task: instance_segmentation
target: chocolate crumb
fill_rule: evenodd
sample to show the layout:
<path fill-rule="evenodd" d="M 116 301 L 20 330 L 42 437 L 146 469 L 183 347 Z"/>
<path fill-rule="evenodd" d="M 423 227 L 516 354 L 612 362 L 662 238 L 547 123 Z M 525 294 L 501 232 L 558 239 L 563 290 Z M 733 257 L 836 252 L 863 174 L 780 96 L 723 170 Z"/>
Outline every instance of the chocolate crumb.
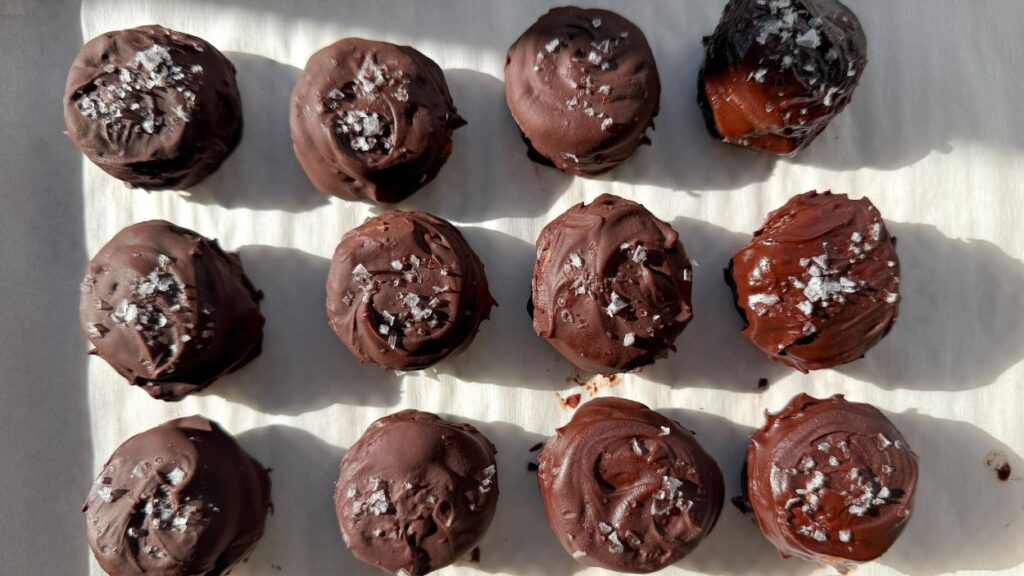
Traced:
<path fill-rule="evenodd" d="M 538 442 L 529 449 L 529 452 L 534 452 L 538 451 L 542 448 L 543 448 L 544 444 L 543 442 Z"/>
<path fill-rule="evenodd" d="M 528 471 L 532 472 L 536 472 L 539 468 L 537 463 L 533 462 L 529 462 L 527 466 Z"/>
<path fill-rule="evenodd" d="M 480 557 L 481 553 L 479 547 L 475 547 L 471 553 L 470 562 L 476 563 L 480 563 Z"/>
<path fill-rule="evenodd" d="M 768 388 L 769 382 L 767 378 L 762 377 L 758 379 L 757 386 L 757 391 L 763 391 Z"/>

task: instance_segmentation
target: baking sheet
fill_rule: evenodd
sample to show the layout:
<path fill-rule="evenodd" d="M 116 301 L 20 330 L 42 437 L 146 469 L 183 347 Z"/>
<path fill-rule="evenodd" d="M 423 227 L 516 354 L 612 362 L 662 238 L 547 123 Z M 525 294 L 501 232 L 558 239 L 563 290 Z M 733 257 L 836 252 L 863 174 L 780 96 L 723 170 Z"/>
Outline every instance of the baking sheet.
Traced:
<path fill-rule="evenodd" d="M 1024 433 L 1021 416 L 1022 335 L 1024 122 L 1017 105 L 1024 79 L 1024 5 L 1016 0 L 849 0 L 869 35 L 871 61 L 851 105 L 797 161 L 778 161 L 714 143 L 706 136 L 694 96 L 703 35 L 712 31 L 725 0 L 592 1 L 628 16 L 645 31 L 654 49 L 665 88 L 653 143 L 611 175 L 595 180 L 572 178 L 529 162 L 503 99 L 504 50 L 555 1 L 411 0 L 58 1 L 0 0 L 0 118 L 6 133 L 0 144 L 0 260 L 0 377 L 5 395 L 0 402 L 0 537 L 3 574 L 103 574 L 90 558 L 79 508 L 96 470 L 122 440 L 167 419 L 198 412 L 219 421 L 273 472 L 275 511 L 257 551 L 237 575 L 375 574 L 348 554 L 337 530 L 330 496 L 340 457 L 373 419 L 410 406 L 478 424 L 498 447 L 501 494 L 497 516 L 481 547 L 481 563 L 459 563 L 440 574 L 603 574 L 571 561 L 546 526 L 527 451 L 572 416 L 554 394 L 575 388 L 573 368 L 533 334 L 525 311 L 536 236 L 545 223 L 573 204 L 609 191 L 641 202 L 676 227 L 695 261 L 694 320 L 678 341 L 679 352 L 642 372 L 600 387 L 600 393 L 637 399 L 692 427 L 722 467 L 734 496 L 747 433 L 796 393 L 840 394 L 884 408 L 922 459 L 915 517 L 887 556 L 858 570 L 863 575 L 1024 574 Z M 499 306 L 466 353 L 422 374 L 400 375 L 358 365 L 328 329 L 322 308 L 328 260 L 341 235 L 378 209 L 322 196 L 307 183 L 291 151 L 287 100 L 304 61 L 318 48 L 352 34 L 413 45 L 442 65 L 466 127 L 456 132 L 453 156 L 436 180 L 400 207 L 427 210 L 458 224 L 483 260 Z M 77 289 L 87 258 L 123 226 L 150 218 L 166 218 L 238 249 L 252 281 L 265 292 L 265 351 L 253 364 L 178 404 L 155 403 L 143 391 L 129 389 L 103 361 L 89 358 L 77 322 Z M 768 212 L 795 193 L 815 188 L 871 197 L 891 226 L 903 265 L 902 317 L 893 332 L 864 361 L 807 376 L 771 364 L 743 339 L 720 270 Z M 243 142 L 218 173 L 189 194 L 130 191 L 84 160 L 64 137 L 59 101 L 67 68 L 82 41 L 103 32 L 155 22 L 203 37 L 227 53 L 237 66 L 246 124 Z M 829 574 L 805 562 L 781 560 L 748 521 L 727 503 L 717 529 L 695 552 L 664 574 Z M 991 451 L 1003 452 L 1017 473 L 1002 483 L 985 463 Z M 755 389 L 762 376 L 772 383 L 764 393 Z"/>

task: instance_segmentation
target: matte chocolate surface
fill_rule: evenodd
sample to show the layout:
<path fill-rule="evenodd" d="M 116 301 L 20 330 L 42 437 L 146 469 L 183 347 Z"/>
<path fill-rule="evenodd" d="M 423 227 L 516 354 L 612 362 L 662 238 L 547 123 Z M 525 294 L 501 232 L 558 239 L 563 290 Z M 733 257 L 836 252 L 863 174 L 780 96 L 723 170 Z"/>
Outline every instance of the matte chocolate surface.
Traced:
<path fill-rule="evenodd" d="M 64 99 L 64 116 L 68 136 L 89 159 L 103 170 L 131 186 L 150 189 L 189 188 L 213 173 L 238 144 L 242 133 L 242 110 L 233 65 L 220 51 L 200 38 L 154 25 L 107 33 L 90 40 L 78 54 L 69 72 Z"/>
<path fill-rule="evenodd" d="M 236 370 L 257 356 L 261 352 L 263 319 L 258 302 L 262 297 L 245 275 L 238 255 L 223 251 L 216 241 L 162 220 L 153 220 L 129 226 L 113 237 L 90 262 L 82 287 L 80 306 L 81 324 L 94 348 L 92 352 L 105 360 L 132 385 L 140 386 L 155 398 L 174 401 L 203 388 L 223 374 Z"/>

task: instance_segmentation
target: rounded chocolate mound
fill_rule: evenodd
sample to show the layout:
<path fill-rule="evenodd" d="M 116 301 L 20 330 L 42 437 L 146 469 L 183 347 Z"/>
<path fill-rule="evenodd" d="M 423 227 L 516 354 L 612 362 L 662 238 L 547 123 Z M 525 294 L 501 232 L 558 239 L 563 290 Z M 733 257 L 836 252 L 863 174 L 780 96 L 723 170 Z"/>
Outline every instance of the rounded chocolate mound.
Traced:
<path fill-rule="evenodd" d="M 215 241 L 162 220 L 153 220 L 129 226 L 118 233 L 91 260 L 83 283 L 80 304 L 81 324 L 94 348 L 92 352 L 105 360 L 131 384 L 143 387 L 153 398 L 174 401 L 205 387 L 222 375 L 242 367 L 261 352 L 263 319 L 258 302 L 262 297 L 245 275 L 237 254 L 224 252 Z"/>
<path fill-rule="evenodd" d="M 546 226 L 537 240 L 537 256 L 532 285 L 533 323 L 536 332 L 578 368 L 601 373 L 625 372 L 650 364 L 674 348 L 674 341 L 692 318 L 691 308 L 692 272 L 690 262 L 676 232 L 640 204 L 605 193 L 588 205 L 576 204 Z"/>
<path fill-rule="evenodd" d="M 569 174 L 596 175 L 612 169 L 630 157 L 641 143 L 649 143 L 646 134 L 659 110 L 661 84 L 653 54 L 643 31 L 620 15 L 606 10 L 565 7 L 552 9 L 520 36 L 508 51 L 505 68 L 506 94 L 509 107 L 529 146 L 531 158 L 552 165 Z"/>
<path fill-rule="evenodd" d="M 662 569 L 688 555 L 713 528 L 723 505 L 724 487 L 721 471 L 712 457 L 705 452 L 690 431 L 640 403 L 616 398 L 597 398 L 581 406 L 566 427 L 561 427 L 540 453 L 538 476 L 549 522 L 565 550 L 583 564 L 622 572 L 647 573 Z"/>
<path fill-rule="evenodd" d="M 130 186 L 151 189 L 188 188 L 197 184 L 215 171 L 238 144 L 242 133 L 241 103 L 232 63 L 212 45 L 197 37 L 153 25 L 106 33 L 89 41 L 78 54 L 69 72 L 64 99 L 64 115 L 67 134 L 79 149 L 97 166 Z"/>
<path fill-rule="evenodd" d="M 476 429 L 468 424 L 456 424 L 425 412 L 406 410 L 377 420 L 351 448 L 342 460 L 335 495 L 337 517 L 346 543 L 357 558 L 369 564 L 396 574 L 420 576 L 448 565 L 470 552 L 483 537 L 493 518 L 498 498 L 498 482 L 493 444 Z"/>
<path fill-rule="evenodd" d="M 344 236 L 334 254 L 327 283 L 327 313 L 330 326 L 360 362 L 371 362 L 390 369 L 411 370 L 425 368 L 468 346 L 495 303 L 490 293 L 483 265 L 459 231 L 448 222 L 424 212 L 393 211 L 370 219 Z"/>
<path fill-rule="evenodd" d="M 747 325 L 743 334 L 773 359 L 804 372 L 837 366 L 860 358 L 890 331 L 898 315 L 900 266 L 895 251 L 895 239 L 890 236 L 878 211 L 868 199 L 853 200 L 844 195 L 811 191 L 794 197 L 781 208 L 771 213 L 763 226 L 755 232 L 750 243 L 733 256 L 725 277 L 733 290 L 738 308 Z"/>
<path fill-rule="evenodd" d="M 322 192 L 351 200 L 365 199 L 380 203 L 395 203 L 408 197 L 435 177 L 450 155 L 452 148 L 452 131 L 465 124 L 454 106 L 443 72 L 437 64 L 414 48 L 356 38 L 346 38 L 320 50 L 311 57 L 292 94 L 290 126 L 296 156 L 314 186 Z"/>
<path fill-rule="evenodd" d="M 99 474 L 83 508 L 86 515 L 88 540 L 98 563 L 109 574 L 119 576 L 150 574 L 186 576 L 220 575 L 247 558 L 263 534 L 267 515 L 271 507 L 269 472 L 244 451 L 231 436 L 214 423 L 200 416 L 173 420 L 134 436 L 117 448 Z"/>
<path fill-rule="evenodd" d="M 746 496 L 762 532 L 784 557 L 793 556 L 830 564 L 846 572 L 858 563 L 872 560 L 883 554 L 897 539 L 909 518 L 918 476 L 917 458 L 901 434 L 881 412 L 871 405 L 846 401 L 841 394 L 821 401 L 801 393 L 780 412 L 767 415 L 767 423 L 752 435 L 747 460 Z"/>
<path fill-rule="evenodd" d="M 710 133 L 725 142 L 781 155 L 795 154 L 810 143 L 849 103 L 866 65 L 867 39 L 856 16 L 839 0 L 730 0 L 713 35 L 704 39 L 706 55 L 699 79 L 698 99 Z"/>

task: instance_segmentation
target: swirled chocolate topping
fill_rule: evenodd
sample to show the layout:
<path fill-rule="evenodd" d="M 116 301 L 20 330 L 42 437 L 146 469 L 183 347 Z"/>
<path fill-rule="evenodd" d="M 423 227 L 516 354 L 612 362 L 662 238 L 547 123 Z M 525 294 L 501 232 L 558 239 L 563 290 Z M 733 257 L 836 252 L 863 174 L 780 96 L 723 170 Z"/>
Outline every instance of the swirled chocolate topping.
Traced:
<path fill-rule="evenodd" d="M 839 0 L 730 0 L 713 35 L 704 39 L 706 57 L 700 73 L 698 97 L 709 130 L 714 137 L 729 143 L 782 155 L 792 155 L 808 145 L 849 102 L 866 65 L 867 39 L 856 16 Z"/>
<path fill-rule="evenodd" d="M 330 326 L 360 362 L 371 362 L 390 369 L 413 370 L 428 367 L 469 345 L 495 302 L 491 296 L 482 263 L 459 231 L 447 221 L 423 212 L 394 211 L 370 219 L 345 235 L 334 254 L 327 284 L 327 313 Z"/>
<path fill-rule="evenodd" d="M 531 156 L 538 155 L 564 172 L 579 175 L 596 175 L 612 169 L 630 157 L 641 143 L 649 143 L 646 134 L 659 110 L 661 84 L 653 54 L 642 31 L 620 15 L 606 10 L 564 7 L 551 10 L 526 31 L 509 49 L 505 66 L 506 94 L 509 107 L 531 150 Z"/>
<path fill-rule="evenodd" d="M 191 187 L 213 173 L 238 144 L 242 133 L 241 103 L 232 63 L 212 45 L 197 37 L 152 25 L 103 34 L 89 41 L 78 54 L 69 72 L 64 99 L 64 116 L 68 136 L 91 161 L 106 172 L 134 187 L 159 189 Z"/>
<path fill-rule="evenodd" d="M 640 204 L 605 193 L 588 205 L 582 203 L 572 207 L 545 227 L 537 241 L 537 258 L 532 283 L 533 324 L 536 332 L 579 368 L 601 373 L 625 372 L 647 365 L 674 348 L 674 341 L 692 318 L 691 307 L 692 274 L 691 265 L 677 233 Z"/>
<path fill-rule="evenodd" d="M 565 550 L 581 563 L 622 572 L 647 573 L 661 569 L 688 555 L 715 526 L 725 497 L 723 479 L 716 462 L 700 447 L 692 432 L 640 403 L 616 398 L 597 398 L 581 406 L 567 425 L 559 429 L 540 454 L 538 476 L 549 522 Z"/>
<path fill-rule="evenodd" d="M 342 460 L 334 499 L 337 515 L 344 539 L 355 556 L 364 562 L 396 574 L 420 576 L 448 565 L 470 552 L 484 536 L 493 518 L 499 494 L 495 459 L 496 449 L 490 441 L 471 425 L 453 423 L 426 412 L 406 410 L 377 420 L 351 448 Z"/>
<path fill-rule="evenodd" d="M 762 532 L 784 557 L 793 556 L 834 565 L 844 572 L 858 563 L 872 560 L 883 554 L 899 536 L 909 518 L 918 476 L 917 458 L 899 431 L 877 408 L 867 404 L 848 402 L 841 394 L 821 401 L 801 393 L 779 413 L 766 415 L 767 423 L 752 435 L 747 460 L 746 495 Z"/>
<path fill-rule="evenodd" d="M 250 554 L 263 533 L 270 503 L 270 482 L 267 470 L 243 450 L 231 436 L 214 423 L 200 416 L 173 420 L 134 436 L 117 448 L 99 474 L 82 509 L 86 513 L 88 541 L 98 562 L 108 574 L 119 576 L 150 574 L 185 576 L 223 575 Z"/>
<path fill-rule="evenodd" d="M 457 113 L 443 73 L 435 62 L 411 47 L 348 37 L 320 50 L 311 57 L 293 92 L 290 118 L 291 134 L 297 158 L 314 186 L 324 193 L 351 200 L 365 199 L 380 203 L 393 203 L 405 199 L 435 177 L 450 155 L 452 148 L 452 132 L 466 123 Z"/>
<path fill-rule="evenodd" d="M 755 232 L 750 243 L 733 256 L 725 277 L 735 293 L 737 307 L 747 324 L 743 334 L 773 359 L 804 372 L 841 365 L 860 358 L 890 331 L 898 315 L 900 269 L 895 250 L 895 239 L 890 237 L 880 214 L 868 199 L 853 200 L 844 195 L 811 191 L 794 197 L 781 208 L 771 213 L 762 228 Z"/>
<path fill-rule="evenodd" d="M 263 319 L 258 302 L 262 297 L 245 275 L 237 254 L 224 252 L 215 241 L 162 220 L 153 220 L 129 226 L 118 233 L 91 260 L 83 283 L 80 304 L 81 324 L 94 348 L 92 352 L 105 360 L 131 384 L 142 387 L 154 398 L 173 401 L 207 386 L 220 376 L 243 366 L 261 352 Z"/>

